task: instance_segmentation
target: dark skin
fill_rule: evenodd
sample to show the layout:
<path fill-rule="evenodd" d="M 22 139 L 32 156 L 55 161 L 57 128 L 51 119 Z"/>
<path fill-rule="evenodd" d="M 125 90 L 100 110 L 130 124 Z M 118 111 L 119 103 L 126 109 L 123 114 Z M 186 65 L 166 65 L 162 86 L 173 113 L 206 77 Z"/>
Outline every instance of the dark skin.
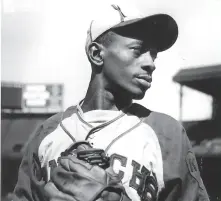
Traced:
<path fill-rule="evenodd" d="M 111 43 L 105 46 L 95 42 L 92 43 L 89 49 L 89 59 L 92 65 L 92 73 L 90 83 L 81 109 L 85 112 L 98 109 L 103 110 L 120 110 L 130 105 L 133 99 L 141 99 L 144 97 L 146 90 L 150 88 L 152 79 L 152 74 L 155 69 L 154 61 L 157 54 L 154 48 L 150 48 L 145 40 L 135 37 L 122 35 L 116 33 L 112 36 Z"/>

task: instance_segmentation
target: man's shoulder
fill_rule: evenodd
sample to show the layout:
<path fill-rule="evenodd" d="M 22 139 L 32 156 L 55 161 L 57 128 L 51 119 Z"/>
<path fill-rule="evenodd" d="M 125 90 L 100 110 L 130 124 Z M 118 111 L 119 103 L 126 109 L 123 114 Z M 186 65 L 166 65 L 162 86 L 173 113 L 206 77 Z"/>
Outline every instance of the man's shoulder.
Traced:
<path fill-rule="evenodd" d="M 36 143 L 41 143 L 41 142 L 46 136 L 54 131 L 58 126 L 60 122 L 64 119 L 69 117 L 74 113 L 76 112 L 76 106 L 72 106 L 68 108 L 65 111 L 55 114 L 49 118 L 44 121 L 44 122 L 40 124 L 36 130 L 32 133 L 27 143 L 27 144 L 31 143 L 31 142 L 35 144 Z"/>
<path fill-rule="evenodd" d="M 143 123 L 152 128 L 157 137 L 158 138 L 162 153 L 163 159 L 170 161 L 175 159 L 173 158 L 181 157 L 179 154 L 184 146 L 188 149 L 187 136 L 185 131 L 181 123 L 174 118 L 166 114 L 149 110 L 144 107 L 142 107 L 142 115 L 146 114 L 143 117 Z"/>
<path fill-rule="evenodd" d="M 60 122 L 64 119 L 69 117 L 76 112 L 76 106 L 72 106 L 68 108 L 63 112 L 62 112 L 55 114 L 49 118 L 47 119 L 37 127 L 35 131 L 31 134 L 24 148 L 24 151 L 32 152 L 38 154 L 38 149 L 41 143 L 45 138 L 47 136 L 57 129 L 58 126 Z"/>
<path fill-rule="evenodd" d="M 181 124 L 181 123 L 174 118 L 166 114 L 154 111 L 152 111 L 141 105 L 137 104 L 136 103 L 133 110 L 134 111 L 133 113 L 139 117 L 144 119 L 144 123 L 148 124 L 155 132 L 158 135 L 163 135 L 169 138 L 180 137 L 182 136 L 183 132 L 186 132 Z"/>
<path fill-rule="evenodd" d="M 171 116 L 167 114 L 159 112 L 153 111 L 152 110 L 150 114 L 147 118 L 147 121 L 155 124 L 158 126 L 159 126 L 165 129 L 165 128 L 176 127 L 180 129 L 182 129 L 182 127 L 181 123 Z"/>
<path fill-rule="evenodd" d="M 64 111 L 56 114 L 52 116 L 43 122 L 42 126 L 43 130 L 47 132 L 48 131 L 56 129 L 60 122 L 64 119 L 69 117 L 74 113 L 76 112 L 76 106 L 71 106 L 69 107 Z"/>

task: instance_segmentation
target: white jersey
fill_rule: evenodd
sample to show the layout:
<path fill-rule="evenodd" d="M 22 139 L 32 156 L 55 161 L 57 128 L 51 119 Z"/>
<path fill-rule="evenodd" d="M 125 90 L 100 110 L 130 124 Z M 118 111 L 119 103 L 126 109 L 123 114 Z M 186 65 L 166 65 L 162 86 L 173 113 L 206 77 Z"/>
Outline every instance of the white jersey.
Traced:
<path fill-rule="evenodd" d="M 153 129 L 147 124 L 143 123 L 141 119 L 136 116 L 124 113 L 121 111 L 99 110 L 95 110 L 84 113 L 81 110 L 79 106 L 76 114 L 75 112 L 72 116 L 63 120 L 62 123 L 67 130 L 69 131 L 76 141 L 83 141 L 91 129 L 104 123 L 110 121 L 119 116 L 121 117 L 107 126 L 89 136 L 88 141 L 95 148 L 100 148 L 106 151 L 107 155 L 110 156 L 114 172 L 122 175 L 122 182 L 129 197 L 133 200 L 141 200 L 137 192 L 137 186 L 139 186 L 139 175 L 141 175 L 143 170 L 149 171 L 150 173 L 155 175 L 158 185 L 158 194 L 164 186 L 163 173 L 163 166 L 161 150 L 158 139 Z M 39 147 L 38 152 L 38 156 L 42 167 L 47 168 L 47 178 L 50 179 L 50 161 L 54 160 L 56 161 L 63 151 L 64 151 L 73 144 L 73 140 L 66 134 L 60 125 L 55 130 L 44 138 Z"/>
<path fill-rule="evenodd" d="M 81 141 L 87 139 L 94 148 L 103 148 L 110 158 L 110 164 L 121 179 L 128 195 L 132 201 L 139 201 L 150 195 L 156 200 L 175 201 L 194 201 L 198 200 L 201 201 L 210 200 L 200 175 L 196 159 L 185 131 L 182 126 L 174 119 L 167 115 L 149 110 L 138 104 L 133 104 L 128 109 L 126 114 L 121 111 L 101 111 L 97 110 L 83 113 L 78 105 L 70 107 L 64 112 L 59 113 L 46 120 L 42 125 L 40 125 L 32 137 L 24 154 L 19 170 L 18 181 L 12 195 L 12 200 L 24 201 L 37 201 L 44 200 L 45 194 L 44 188 L 50 177 L 50 173 L 54 173 L 52 169 L 57 166 L 57 158 L 76 141 Z M 92 132 L 95 128 L 97 132 Z"/>

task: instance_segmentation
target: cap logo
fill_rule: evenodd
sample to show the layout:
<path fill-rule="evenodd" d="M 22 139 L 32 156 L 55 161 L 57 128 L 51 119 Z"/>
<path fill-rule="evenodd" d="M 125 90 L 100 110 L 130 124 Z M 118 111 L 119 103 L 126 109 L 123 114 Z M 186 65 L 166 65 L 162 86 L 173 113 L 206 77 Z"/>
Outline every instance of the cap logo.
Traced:
<path fill-rule="evenodd" d="M 125 17 L 126 17 L 123 13 L 118 5 L 112 5 L 113 8 L 119 12 L 121 20 L 121 22 L 123 22 Z"/>

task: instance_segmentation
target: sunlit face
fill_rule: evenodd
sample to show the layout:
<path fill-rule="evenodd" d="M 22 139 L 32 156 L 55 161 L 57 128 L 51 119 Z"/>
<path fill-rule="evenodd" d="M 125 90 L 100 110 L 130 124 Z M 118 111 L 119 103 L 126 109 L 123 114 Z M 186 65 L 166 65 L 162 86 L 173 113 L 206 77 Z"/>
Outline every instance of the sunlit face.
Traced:
<path fill-rule="evenodd" d="M 123 92 L 130 96 L 133 99 L 141 99 L 144 97 L 146 90 L 150 88 L 152 80 L 152 74 L 155 69 L 154 61 L 158 53 L 154 49 L 149 47 L 145 41 L 138 39 L 123 36 L 115 34 L 111 43 L 105 48 L 104 53 L 103 62 L 104 60 L 103 70 L 102 72 L 105 80 L 107 81 L 109 87 L 119 92 Z"/>

